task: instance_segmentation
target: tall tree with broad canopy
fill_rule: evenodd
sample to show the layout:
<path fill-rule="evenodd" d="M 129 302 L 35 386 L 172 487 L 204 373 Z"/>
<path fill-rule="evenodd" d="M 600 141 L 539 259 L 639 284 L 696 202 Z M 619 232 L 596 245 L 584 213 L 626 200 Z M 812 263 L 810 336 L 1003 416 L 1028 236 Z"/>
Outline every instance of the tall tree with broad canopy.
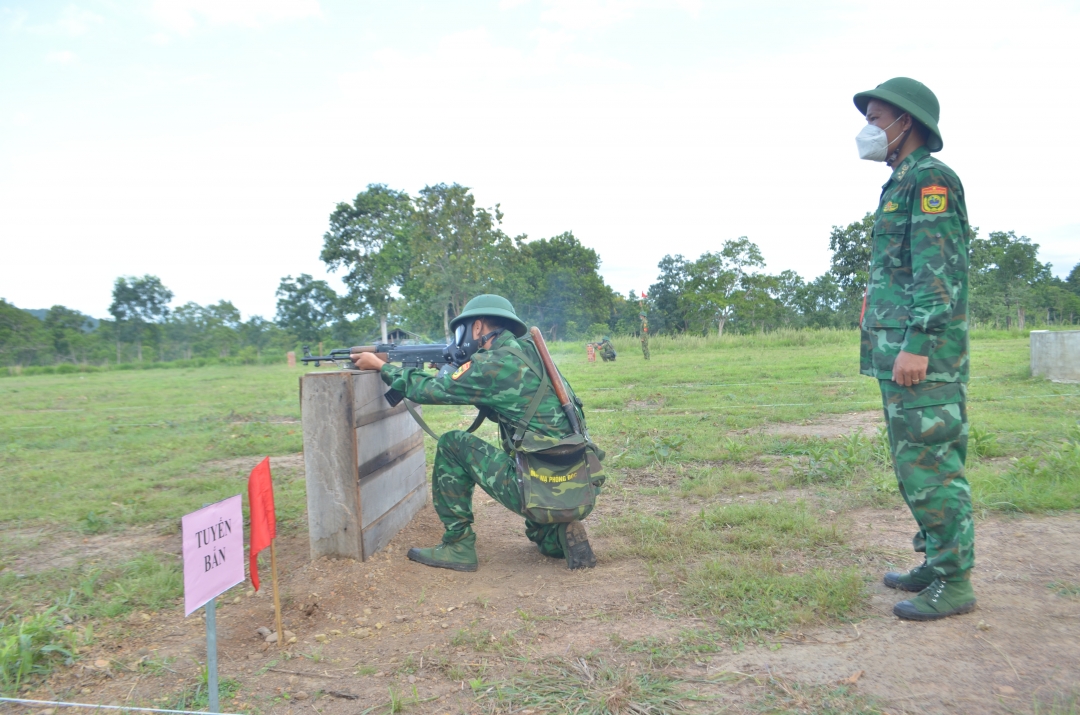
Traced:
<path fill-rule="evenodd" d="M 349 289 L 349 298 L 379 317 L 382 339 L 387 341 L 387 318 L 391 311 L 394 288 L 400 289 L 409 273 L 410 258 L 418 227 L 412 201 L 407 193 L 393 190 L 382 184 L 370 184 L 365 191 L 360 192 L 352 202 L 339 203 L 330 218 L 330 228 L 325 234 L 321 259 L 332 272 L 344 267 L 347 272 L 344 280 Z"/>
<path fill-rule="evenodd" d="M 511 239 L 499 228 L 503 216 L 497 204 L 493 209 L 478 208 L 468 188 L 455 183 L 451 185 L 441 184 L 424 187 L 415 202 L 417 214 L 417 232 L 412 245 L 409 279 L 402 285 L 401 293 L 405 298 L 441 312 L 445 338 L 450 339 L 449 321 L 461 312 L 466 302 L 475 295 L 500 290 L 521 240 Z"/>
<path fill-rule="evenodd" d="M 684 310 L 691 328 L 705 332 L 714 324 L 717 328 L 718 334 L 722 335 L 726 324 L 740 314 L 745 321 L 752 321 L 756 312 L 766 310 L 769 286 L 763 284 L 758 275 L 751 273 L 748 269 L 765 267 L 765 263 L 759 247 L 743 236 L 738 239 L 726 241 L 719 252 L 707 252 L 687 267 L 685 289 L 681 296 L 680 305 Z"/>
<path fill-rule="evenodd" d="M 313 279 L 310 274 L 301 274 L 294 280 L 291 275 L 282 279 L 277 290 L 277 304 L 276 321 L 278 325 L 304 343 L 316 343 L 326 335 L 329 327 L 337 315 L 338 296 L 325 281 Z"/>
<path fill-rule="evenodd" d="M 599 274 L 600 259 L 595 250 L 585 247 L 570 231 L 554 237 L 527 242 L 520 246 L 520 253 L 507 276 L 518 281 L 509 291 L 519 315 L 527 322 L 535 323 L 555 339 L 560 335 L 569 338 L 597 323 L 608 324 L 612 318 L 613 294 Z"/>
<path fill-rule="evenodd" d="M 1050 265 L 1039 262 L 1037 258 L 1039 245 L 1032 243 L 1027 236 L 1016 236 L 1014 231 L 1002 232 L 991 232 L 985 240 L 973 240 L 971 244 L 970 283 L 971 307 L 977 316 L 985 320 L 995 320 L 1003 318 L 1007 329 L 1011 327 L 1014 313 L 1019 330 L 1025 330 L 1026 312 L 1035 297 L 1033 290 L 1037 284 L 1049 282 L 1051 277 Z"/>
<path fill-rule="evenodd" d="M 146 275 L 141 277 L 120 277 L 115 280 L 112 294 L 113 298 L 109 311 L 116 322 L 117 332 L 117 363 L 121 360 L 121 339 L 126 338 L 135 344 L 138 362 L 143 360 L 143 338 L 148 330 L 154 330 L 169 314 L 169 303 L 175 295 L 156 276 Z"/>
<path fill-rule="evenodd" d="M 690 264 L 681 254 L 664 256 L 658 264 L 660 271 L 657 282 L 650 286 L 648 293 L 651 304 L 650 319 L 650 328 L 654 333 L 663 332 L 674 333 L 689 329 L 684 308 L 680 300 L 688 280 L 688 268 Z"/>

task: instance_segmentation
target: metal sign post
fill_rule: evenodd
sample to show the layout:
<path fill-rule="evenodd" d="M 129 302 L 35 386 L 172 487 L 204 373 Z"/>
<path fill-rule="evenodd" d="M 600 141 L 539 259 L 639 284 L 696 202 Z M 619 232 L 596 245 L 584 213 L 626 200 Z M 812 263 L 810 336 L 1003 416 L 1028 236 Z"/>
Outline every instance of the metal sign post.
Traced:
<path fill-rule="evenodd" d="M 219 699 L 216 616 L 216 597 L 244 580 L 243 516 L 241 495 L 237 495 L 182 517 L 182 530 L 184 573 L 185 616 L 189 615 L 201 606 L 205 606 L 207 641 L 207 684 L 209 712 L 220 712 Z"/>
<path fill-rule="evenodd" d="M 216 599 L 211 598 L 205 605 L 207 644 L 207 667 L 208 711 L 214 713 L 220 713 L 219 696 L 217 652 L 216 607 Z"/>

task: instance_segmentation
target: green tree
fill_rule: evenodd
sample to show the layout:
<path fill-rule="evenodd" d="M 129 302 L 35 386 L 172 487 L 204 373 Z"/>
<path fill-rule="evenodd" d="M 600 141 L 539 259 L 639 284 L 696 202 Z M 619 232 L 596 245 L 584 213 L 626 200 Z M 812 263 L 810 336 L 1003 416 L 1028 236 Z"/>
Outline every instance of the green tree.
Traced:
<path fill-rule="evenodd" d="M 418 226 L 411 199 L 406 193 L 392 190 L 381 184 L 370 184 L 365 191 L 358 194 L 352 203 L 340 202 L 330 216 L 330 228 L 325 234 L 321 258 L 332 272 L 344 267 L 347 271 L 344 281 L 349 288 L 349 298 L 378 316 L 383 340 L 387 340 L 387 320 L 391 310 L 394 290 L 401 287 L 409 274 L 410 257 Z"/>
<path fill-rule="evenodd" d="M 1077 295 L 1080 295 L 1080 263 L 1077 263 L 1072 269 L 1065 280 L 1066 287 L 1071 291 Z"/>
<path fill-rule="evenodd" d="M 1026 327 L 1026 311 L 1033 305 L 1034 289 L 1038 283 L 1049 281 L 1051 276 L 1049 264 L 1040 263 L 1037 258 L 1039 245 L 1031 243 L 1026 236 L 1016 236 L 1015 231 L 1003 232 L 991 232 L 985 240 L 973 240 L 971 245 L 970 278 L 971 307 L 976 318 L 996 322 L 1003 319 L 1007 329 L 1012 326 L 1012 317 L 1016 316 L 1016 325 L 1021 331 Z"/>
<path fill-rule="evenodd" d="M 689 263 L 682 255 L 665 255 L 658 264 L 660 271 L 657 282 L 651 285 L 648 292 L 651 307 L 650 314 L 650 330 L 653 334 L 665 332 L 670 333 L 681 332 L 688 329 L 688 323 L 681 298 L 686 289 Z"/>
<path fill-rule="evenodd" d="M 679 303 L 684 309 L 691 328 L 705 332 L 713 325 L 717 326 L 718 334 L 722 335 L 727 323 L 740 315 L 745 322 L 754 323 L 760 310 L 763 315 L 768 309 L 770 283 L 761 276 L 751 273 L 748 269 L 765 267 L 765 263 L 759 247 L 744 237 L 734 240 L 726 241 L 720 252 L 707 252 L 687 267 L 687 281 Z"/>
<path fill-rule="evenodd" d="M 47 313 L 44 322 L 44 326 L 51 339 L 54 358 L 58 361 L 63 357 L 73 362 L 78 362 L 80 355 L 85 359 L 89 321 L 89 317 L 78 311 L 67 308 L 61 305 L 54 305 Z"/>
<path fill-rule="evenodd" d="M 113 298 L 109 311 L 116 323 L 118 336 L 117 345 L 117 362 L 121 361 L 121 350 L 120 339 L 126 338 L 136 345 L 137 360 L 141 362 L 143 358 L 143 338 L 149 332 L 156 338 L 159 323 L 165 319 L 169 312 L 168 304 L 174 297 L 173 293 L 163 285 L 158 277 L 150 275 L 139 277 L 120 277 L 115 280 L 112 294 Z"/>
<path fill-rule="evenodd" d="M 417 230 L 412 252 L 408 279 L 402 284 L 401 293 L 423 311 L 434 310 L 441 314 L 444 336 L 449 340 L 449 320 L 462 311 L 465 302 L 477 294 L 496 291 L 503 285 L 516 256 L 520 240 L 512 240 L 498 227 L 503 217 L 498 205 L 493 209 L 478 208 L 468 188 L 455 183 L 451 185 L 441 184 L 425 187 L 415 202 L 417 213 Z M 428 322 L 424 328 L 434 327 Z"/>
<path fill-rule="evenodd" d="M 868 281 L 868 273 L 871 257 L 871 240 L 874 222 L 874 215 L 868 212 L 862 220 L 851 223 L 845 227 L 833 226 L 829 243 L 832 254 L 830 270 L 841 291 L 843 299 L 838 309 L 847 323 L 853 325 L 857 323 L 861 310 L 862 301 Z"/>
<path fill-rule="evenodd" d="M 315 343 L 327 336 L 328 329 L 338 313 L 337 308 L 338 297 L 331 287 L 324 281 L 314 279 L 310 274 L 301 274 L 294 280 L 291 275 L 282 279 L 276 292 L 277 300 L 276 322 L 284 330 L 290 333 L 304 343 Z"/>
<path fill-rule="evenodd" d="M 256 315 L 251 317 L 239 326 L 241 341 L 243 346 L 254 348 L 257 358 L 261 358 L 262 351 L 266 349 L 272 340 L 275 324 L 260 316 Z"/>
<path fill-rule="evenodd" d="M 507 291 L 522 318 L 541 327 L 556 340 L 560 334 L 569 339 L 597 323 L 609 324 L 613 317 L 613 292 L 604 282 L 599 273 L 600 259 L 595 250 L 585 247 L 570 231 L 554 237 L 524 243 L 506 273 L 508 278 L 516 281 Z"/>
<path fill-rule="evenodd" d="M 34 364 L 43 352 L 48 352 L 50 347 L 49 336 L 42 321 L 25 311 L 0 298 L 0 363 L 7 365 L 23 365 Z"/>

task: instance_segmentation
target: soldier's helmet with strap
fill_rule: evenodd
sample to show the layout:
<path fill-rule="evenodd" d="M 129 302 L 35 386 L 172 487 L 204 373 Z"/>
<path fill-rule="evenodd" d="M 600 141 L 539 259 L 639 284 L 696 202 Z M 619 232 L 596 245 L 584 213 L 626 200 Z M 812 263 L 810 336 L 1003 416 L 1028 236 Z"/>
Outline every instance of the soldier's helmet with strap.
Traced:
<path fill-rule="evenodd" d="M 505 319 L 513 325 L 512 331 L 515 336 L 519 338 L 525 335 L 528 331 L 526 324 L 518 317 L 512 304 L 504 297 L 493 294 L 483 294 L 473 298 L 466 303 L 462 312 L 453 319 L 450 323 L 451 330 L 455 330 L 460 325 L 468 325 L 473 320 L 489 316 Z"/>
<path fill-rule="evenodd" d="M 914 79 L 903 77 L 896 77 L 880 84 L 874 89 L 858 93 L 854 97 L 854 103 L 862 114 L 866 114 L 868 102 L 873 98 L 886 102 L 911 115 L 913 119 L 925 126 L 929 133 L 926 145 L 930 152 L 940 151 L 943 147 L 943 141 L 939 127 L 940 107 L 937 97 L 928 87 Z"/>

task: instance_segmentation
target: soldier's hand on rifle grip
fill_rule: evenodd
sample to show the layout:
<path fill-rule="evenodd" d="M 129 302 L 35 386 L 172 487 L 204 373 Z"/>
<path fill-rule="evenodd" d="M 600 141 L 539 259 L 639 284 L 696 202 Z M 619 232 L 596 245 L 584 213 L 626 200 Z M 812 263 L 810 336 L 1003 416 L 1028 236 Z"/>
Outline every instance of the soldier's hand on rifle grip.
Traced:
<path fill-rule="evenodd" d="M 380 371 L 385 362 L 377 353 L 371 352 L 361 352 L 359 353 L 351 353 L 350 358 L 358 370 L 369 370 Z"/>

